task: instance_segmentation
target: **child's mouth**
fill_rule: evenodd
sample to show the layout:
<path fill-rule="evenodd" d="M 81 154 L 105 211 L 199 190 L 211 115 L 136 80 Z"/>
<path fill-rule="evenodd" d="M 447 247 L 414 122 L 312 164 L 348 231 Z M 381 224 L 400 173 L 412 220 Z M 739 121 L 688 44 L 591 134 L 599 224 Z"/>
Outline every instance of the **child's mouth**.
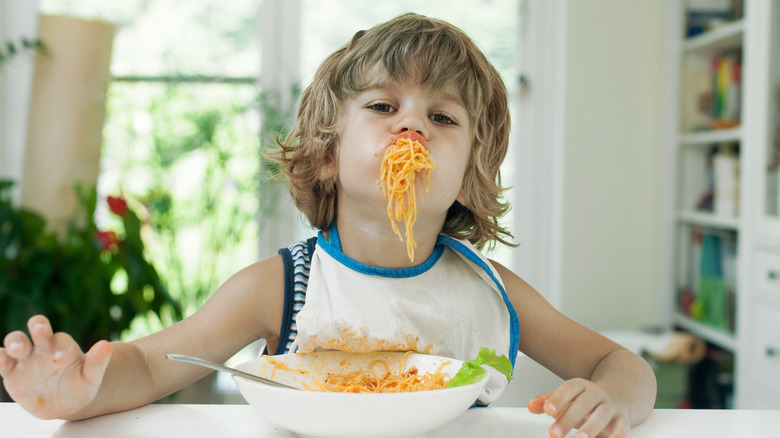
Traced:
<path fill-rule="evenodd" d="M 396 145 L 400 140 L 404 139 L 408 139 L 412 142 L 418 142 L 421 146 L 427 150 L 428 146 L 423 136 L 419 133 L 415 131 L 405 131 L 393 137 L 392 137 L 387 146 Z"/>

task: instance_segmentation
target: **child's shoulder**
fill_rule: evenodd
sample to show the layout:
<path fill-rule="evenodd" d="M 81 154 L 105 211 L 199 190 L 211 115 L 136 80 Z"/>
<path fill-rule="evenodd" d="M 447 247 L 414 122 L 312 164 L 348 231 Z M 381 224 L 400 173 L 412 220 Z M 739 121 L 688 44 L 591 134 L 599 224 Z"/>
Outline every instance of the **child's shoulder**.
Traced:
<path fill-rule="evenodd" d="M 492 259 L 488 259 L 496 270 L 505 286 L 508 296 L 515 306 L 525 296 L 530 294 L 534 295 L 538 295 L 538 292 L 522 278 L 511 270 L 496 261 Z"/>

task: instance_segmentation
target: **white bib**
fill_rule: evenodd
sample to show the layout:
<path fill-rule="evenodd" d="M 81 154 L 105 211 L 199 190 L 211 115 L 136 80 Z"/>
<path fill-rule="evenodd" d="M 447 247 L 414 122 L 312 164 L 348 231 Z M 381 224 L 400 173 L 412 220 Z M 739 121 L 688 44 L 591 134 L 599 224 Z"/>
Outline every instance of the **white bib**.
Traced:
<path fill-rule="evenodd" d="M 506 297 L 500 278 L 490 263 L 468 242 L 440 236 L 433 254 L 418 266 L 402 269 L 378 268 L 362 264 L 344 255 L 341 251 L 338 235 L 334 225 L 330 232 L 330 243 L 320 233 L 312 258 L 305 303 L 296 316 L 297 336 L 290 351 L 305 352 L 332 349 L 355 352 L 380 351 L 420 351 L 461 360 L 472 360 L 482 346 L 508 356 L 514 364 L 519 338 L 519 326 L 514 310 Z M 507 381 L 498 373 L 491 373 L 491 383 L 479 401 L 486 403 L 496 400 Z"/>

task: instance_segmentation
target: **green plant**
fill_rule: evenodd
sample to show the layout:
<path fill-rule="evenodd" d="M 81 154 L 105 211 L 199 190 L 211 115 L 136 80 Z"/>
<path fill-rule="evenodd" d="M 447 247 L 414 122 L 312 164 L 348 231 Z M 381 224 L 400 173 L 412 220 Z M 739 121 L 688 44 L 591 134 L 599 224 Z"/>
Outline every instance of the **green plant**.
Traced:
<path fill-rule="evenodd" d="M 164 275 L 176 289 L 174 293 L 182 302 L 185 312 L 190 313 L 200 307 L 226 278 L 248 260 L 240 260 L 240 247 L 243 242 L 256 240 L 253 227 L 255 223 L 257 182 L 254 170 L 242 169 L 241 161 L 250 157 L 242 157 L 238 143 L 230 128 L 230 112 L 211 108 L 187 113 L 176 123 L 189 125 L 188 134 L 181 137 L 171 136 L 163 124 L 156 127 L 154 146 L 148 157 L 152 181 L 151 190 L 140 197 L 148 208 L 154 224 L 155 255 L 164 267 Z M 189 181 L 198 188 L 188 193 L 176 193 L 169 182 L 171 173 L 179 166 L 187 168 L 189 160 L 198 160 L 202 164 L 190 166 Z"/>
<path fill-rule="evenodd" d="M 142 204 L 148 212 L 151 224 L 148 242 L 149 254 L 169 288 L 171 295 L 180 301 L 185 315 L 196 311 L 229 275 L 256 260 L 257 233 L 259 145 L 257 139 L 257 108 L 253 104 L 256 90 L 254 85 L 174 84 L 113 84 L 112 89 L 112 118 L 103 151 L 108 164 L 105 175 Z M 137 335 L 160 328 L 151 322 L 137 328 Z M 127 143 L 133 144 L 132 153 Z"/>
<path fill-rule="evenodd" d="M 143 205 L 148 212 L 151 224 L 148 242 L 149 253 L 172 296 L 179 300 L 186 315 L 198 309 L 227 277 L 242 267 L 256 260 L 258 235 L 262 223 L 257 220 L 259 211 L 266 219 L 276 207 L 281 191 L 276 163 L 265 159 L 261 149 L 275 147 L 275 136 L 284 134 L 295 107 L 296 89 L 290 107 L 284 109 L 278 94 L 259 93 L 254 85 L 232 85 L 172 83 L 167 85 L 114 83 L 111 90 L 110 115 L 103 153 L 108 164 L 105 176 Z M 153 323 L 138 327 L 137 335 L 158 329 Z"/>
<path fill-rule="evenodd" d="M 154 266 L 146 260 L 141 236 L 142 222 L 121 197 L 108 197 L 109 208 L 120 220 L 122 231 L 100 230 L 93 221 L 97 198 L 95 190 L 76 189 L 81 209 L 62 232 L 46 230 L 46 220 L 37 213 L 13 206 L 9 192 L 13 182 L 0 179 L 0 332 L 2 336 L 11 331 L 25 329 L 27 319 L 34 314 L 44 314 L 50 319 L 55 330 L 69 333 L 85 349 L 99 339 L 117 339 L 137 316 L 153 314 L 169 323 L 181 317 L 180 305 L 170 297 Z"/>

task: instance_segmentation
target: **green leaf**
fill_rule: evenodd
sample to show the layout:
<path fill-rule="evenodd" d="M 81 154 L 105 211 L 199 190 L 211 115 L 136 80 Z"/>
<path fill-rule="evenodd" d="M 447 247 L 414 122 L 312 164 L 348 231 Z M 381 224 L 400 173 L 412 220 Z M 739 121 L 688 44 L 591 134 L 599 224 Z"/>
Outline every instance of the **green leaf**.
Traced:
<path fill-rule="evenodd" d="M 480 366 L 484 364 L 492 367 L 506 376 L 507 380 L 512 380 L 512 366 L 510 360 L 504 355 L 496 355 L 495 350 L 484 347 L 480 349 L 476 358 L 470 361 L 464 362 L 459 371 L 448 383 L 448 388 L 453 387 L 463 386 L 478 382 L 487 374 L 487 371 Z"/>

